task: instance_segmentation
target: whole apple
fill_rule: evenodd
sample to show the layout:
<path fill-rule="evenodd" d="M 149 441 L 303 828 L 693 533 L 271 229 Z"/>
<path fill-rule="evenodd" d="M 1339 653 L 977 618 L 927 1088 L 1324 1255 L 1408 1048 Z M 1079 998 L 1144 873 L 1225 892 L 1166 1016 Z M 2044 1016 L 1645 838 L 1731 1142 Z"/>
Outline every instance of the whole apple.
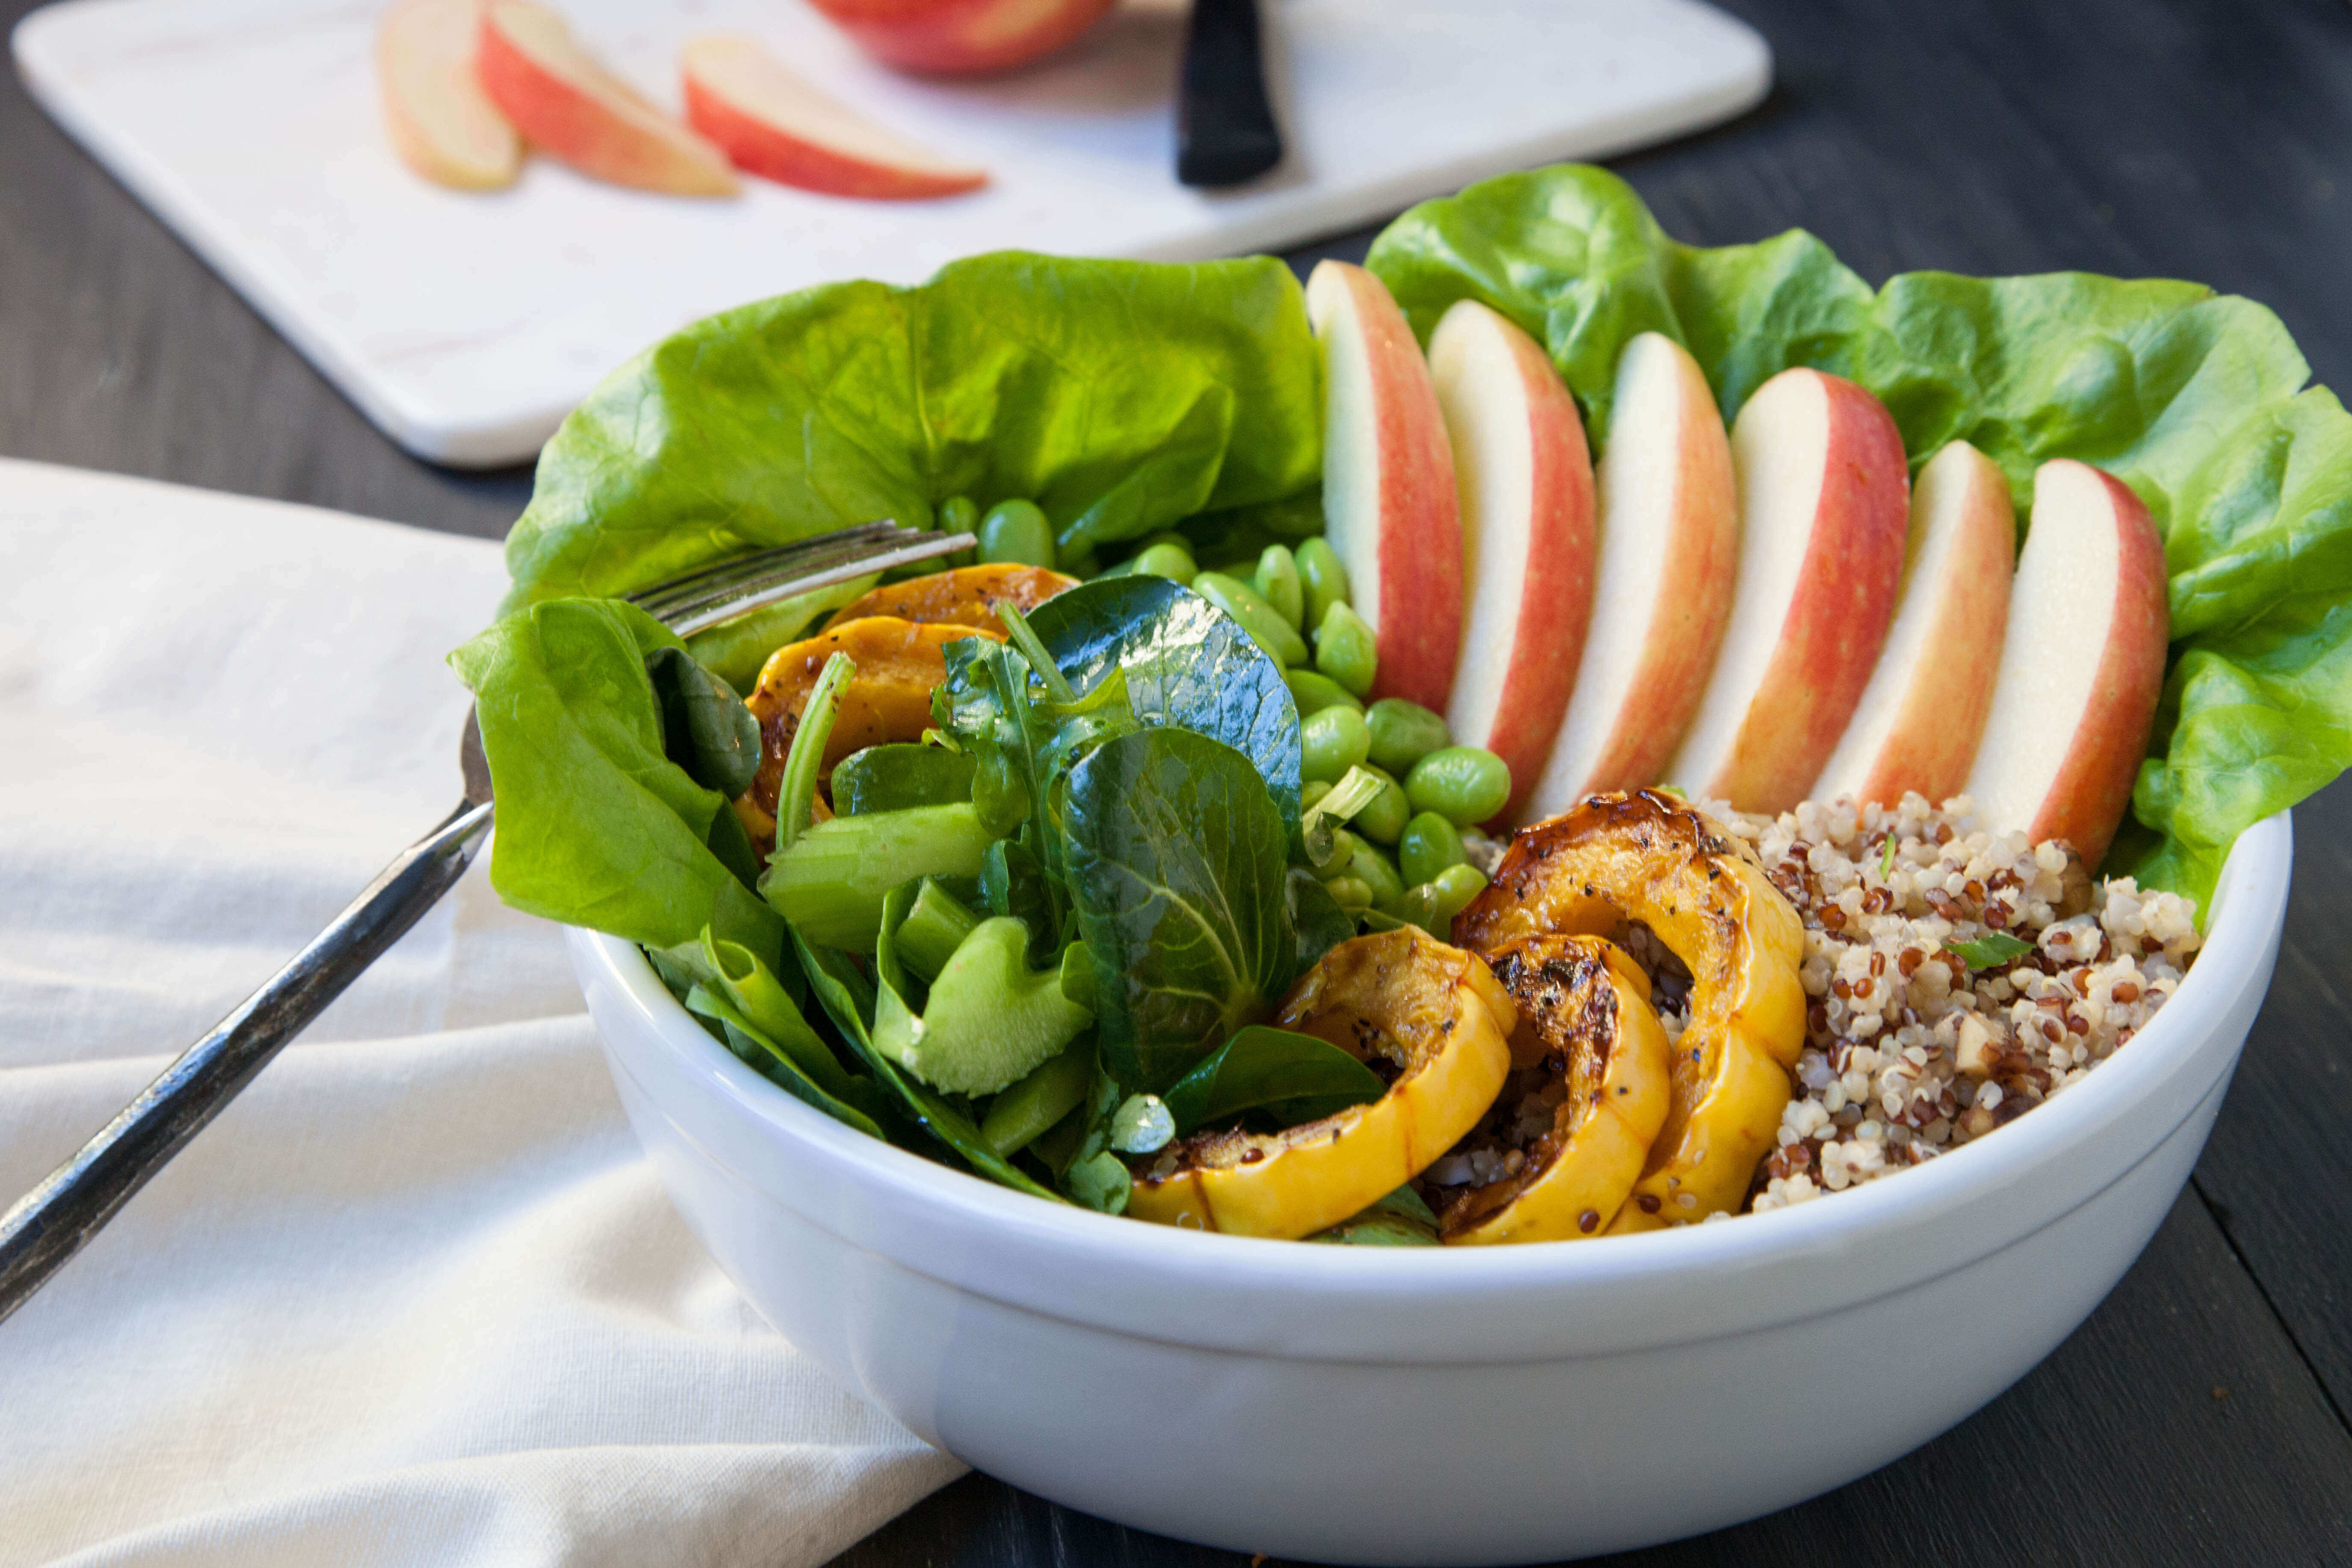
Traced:
<path fill-rule="evenodd" d="M 1061 48 L 1094 25 L 1110 9 L 1115 0 L 811 0 L 815 6 L 876 58 L 901 69 L 931 75 L 973 75 L 1009 69 Z"/>

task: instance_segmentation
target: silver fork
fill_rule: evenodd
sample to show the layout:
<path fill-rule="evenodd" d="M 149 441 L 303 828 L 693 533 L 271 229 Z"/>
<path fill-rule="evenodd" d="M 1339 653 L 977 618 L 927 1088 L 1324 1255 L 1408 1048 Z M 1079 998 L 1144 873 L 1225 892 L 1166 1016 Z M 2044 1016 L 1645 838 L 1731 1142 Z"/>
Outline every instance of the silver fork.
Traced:
<path fill-rule="evenodd" d="M 194 1045 L 66 1163 L 0 1216 L 0 1321 L 15 1311 L 278 1053 L 453 886 L 469 865 L 493 819 L 492 787 L 476 716 L 470 712 L 459 744 L 464 798 L 446 818 L 396 858 L 318 937 Z M 908 530 L 887 520 L 741 556 L 625 596 L 682 636 L 716 626 L 791 596 L 973 546 L 973 536 Z"/>

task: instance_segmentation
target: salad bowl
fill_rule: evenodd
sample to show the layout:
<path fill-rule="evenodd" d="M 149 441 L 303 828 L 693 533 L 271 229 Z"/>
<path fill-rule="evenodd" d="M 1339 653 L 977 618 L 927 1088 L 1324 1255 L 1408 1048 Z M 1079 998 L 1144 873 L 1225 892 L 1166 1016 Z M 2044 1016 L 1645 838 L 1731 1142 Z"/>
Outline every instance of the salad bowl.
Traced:
<path fill-rule="evenodd" d="M 1635 1547 L 1712 1530 L 1795 1503 L 1875 1469 L 1955 1425 L 2022 1376 L 2089 1315 L 2138 1255 L 2174 1202 L 2202 1147 L 2271 975 L 2284 921 L 2293 838 L 2284 812 L 2242 834 L 2226 861 L 2200 960 L 2162 1014 L 2098 1071 L 2025 1118 L 1904 1174 L 1821 1202 L 1589 1246 L 1420 1250 L 1309 1247 L 1130 1223 L 1030 1198 L 866 1137 L 782 1094 L 711 1040 L 630 942 L 574 927 L 569 948 L 627 1115 L 675 1204 L 715 1258 L 769 1321 L 846 1386 L 973 1467 L 1061 1503 L 1134 1526 L 1229 1549 L 1331 1563 L 1463 1564 L 1540 1561 Z M 1855 1400 L 1857 1378 L 1900 1394 Z"/>

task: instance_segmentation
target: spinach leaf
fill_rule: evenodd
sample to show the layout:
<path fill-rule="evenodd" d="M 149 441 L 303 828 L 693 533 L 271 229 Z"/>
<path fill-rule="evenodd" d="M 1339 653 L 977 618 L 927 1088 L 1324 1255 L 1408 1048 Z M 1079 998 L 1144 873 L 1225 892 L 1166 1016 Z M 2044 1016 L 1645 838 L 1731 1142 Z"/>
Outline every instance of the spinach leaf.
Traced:
<path fill-rule="evenodd" d="M 1172 1084 L 1232 1032 L 1264 1016 L 1293 974 L 1297 948 L 1285 894 L 1288 831 L 1265 784 L 1249 760 L 1229 746 L 1185 730 L 1160 727 L 1109 740 L 1094 750 L 1069 773 L 1062 827 L 1068 888 L 1096 973 L 1097 1013 L 1104 1064 L 1129 1089 L 1154 1090 Z"/>
<path fill-rule="evenodd" d="M 1162 1096 L 1181 1136 L 1247 1110 L 1259 1110 L 1285 1127 L 1318 1119 L 1351 1106 L 1374 1102 L 1386 1092 L 1382 1079 L 1360 1059 L 1312 1035 L 1265 1026 L 1251 1026 L 1239 1030 L 1231 1040 L 1183 1077 Z"/>
<path fill-rule="evenodd" d="M 844 816 L 866 815 L 916 806 L 951 804 L 971 800 L 975 761 L 971 754 L 935 745 L 896 743 L 868 747 L 849 755 L 836 764 L 830 778 L 834 811 Z"/>
<path fill-rule="evenodd" d="M 1440 1245 L 1436 1215 L 1408 1184 L 1339 1225 L 1302 1239 L 1312 1242 L 1336 1245 L 1421 1247 Z"/>
<path fill-rule="evenodd" d="M 1033 1195 L 1055 1199 L 1056 1195 L 993 1152 L 969 1116 L 944 1097 L 913 1079 L 876 1047 L 867 1019 L 875 1005 L 874 994 L 844 952 L 812 946 L 794 931 L 790 937 L 813 994 L 845 1039 L 914 1123 L 965 1162 L 976 1173 Z"/>
<path fill-rule="evenodd" d="M 1296 938 L 1295 974 L 1303 974 L 1335 946 L 1356 934 L 1356 919 L 1336 903 L 1325 885 L 1307 868 L 1292 866 L 1286 876 L 1285 887 L 1291 923 Z"/>
<path fill-rule="evenodd" d="M 758 721 L 734 690 L 704 668 L 683 646 L 661 646 L 645 655 L 644 664 L 660 707 L 666 754 L 700 785 L 732 799 L 749 790 L 760 766 L 761 740 Z"/>
<path fill-rule="evenodd" d="M 1032 963 L 1041 963 L 1063 939 L 1053 890 L 1036 857 L 1013 840 L 1000 838 L 992 843 L 984 855 L 980 878 L 980 897 L 993 915 L 1020 919 L 1029 931 L 1028 955 Z"/>
<path fill-rule="evenodd" d="M 509 537 L 509 608 L 564 595 L 624 593 L 743 551 L 885 517 L 924 527 L 944 498 L 1034 499 L 1069 550 L 1139 537 L 1202 511 L 1255 506 L 1312 492 L 1320 475 L 1320 365 L 1294 275 L 1273 257 L 1175 266 L 1002 253 L 952 263 L 919 288 L 856 281 L 823 286 L 725 312 L 687 327 L 614 374 L 568 417 L 541 456 L 532 501 Z M 712 658 L 740 688 L 738 667 Z"/>
<path fill-rule="evenodd" d="M 646 664 L 647 654 L 683 646 L 651 616 L 618 600 L 556 600 L 507 616 L 450 656 L 451 664 L 475 694 L 483 743 L 499 791 L 499 827 L 491 847 L 491 883 L 505 901 L 530 913 L 605 931 L 658 949 L 696 942 L 706 925 L 765 958 L 782 955 L 782 923 L 710 847 L 732 814 L 722 795 L 699 784 L 667 754 L 661 707 Z"/>

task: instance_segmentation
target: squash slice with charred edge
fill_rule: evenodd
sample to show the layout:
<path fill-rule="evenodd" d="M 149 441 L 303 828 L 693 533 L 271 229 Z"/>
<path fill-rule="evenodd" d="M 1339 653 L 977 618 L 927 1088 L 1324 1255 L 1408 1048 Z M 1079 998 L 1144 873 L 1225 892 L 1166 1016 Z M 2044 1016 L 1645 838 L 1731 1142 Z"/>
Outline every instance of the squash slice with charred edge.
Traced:
<path fill-rule="evenodd" d="M 1666 1037 L 1651 1005 L 1649 979 L 1626 953 L 1606 940 L 1587 935 L 1528 938 L 1507 948 L 1493 961 L 1494 973 L 1518 1006 L 1518 1024 L 1510 1040 L 1517 1074 L 1502 1103 L 1506 1110 L 1534 1093 L 1557 1101 L 1549 1128 L 1528 1150 L 1519 1173 L 1464 1193 L 1441 1215 L 1440 1239 L 1450 1245 L 1570 1240 L 1597 1234 L 1622 1207 L 1668 1112 L 1672 1093 Z"/>
<path fill-rule="evenodd" d="M 1078 585 L 1078 580 L 1053 570 L 1014 563 L 988 563 L 931 574 L 878 586 L 835 613 L 822 629 L 829 631 L 863 617 L 886 616 L 917 623 L 994 627 L 1001 626 L 996 605 L 1008 602 L 1025 614 L 1046 600 Z"/>
<path fill-rule="evenodd" d="M 1706 816 L 1675 798 L 1647 790 L 1591 796 L 1567 813 L 1517 833 L 1488 887 L 1455 919 L 1452 934 L 1464 947 L 1488 956 L 1532 935 L 1610 933 L 1623 921 L 1643 921 L 1693 973 L 1689 1025 L 1672 1057 L 1673 1098 L 1666 1121 L 1612 1231 L 1639 1230 L 1736 1210 L 1746 1196 L 1757 1160 L 1769 1150 L 1791 1090 L 1788 1074 L 1803 1045 L 1806 1003 L 1798 973 L 1803 931 L 1798 916 L 1748 850 Z"/>
<path fill-rule="evenodd" d="M 825 779 L 842 758 L 871 745 L 919 741 L 932 722 L 931 691 L 946 679 L 944 649 L 948 644 L 974 637 L 1003 641 L 1003 629 L 955 624 L 923 624 L 891 616 L 866 616 L 779 648 L 768 658 L 748 705 L 761 726 L 762 756 L 753 784 L 738 804 L 738 811 L 755 843 L 773 840 L 775 805 L 787 754 L 810 694 L 828 658 L 835 651 L 848 653 L 856 669 L 837 696 L 835 721 L 822 756 L 820 777 Z M 821 798 L 814 817 L 821 822 L 832 814 Z"/>
<path fill-rule="evenodd" d="M 1346 941 L 1328 952 L 1293 990 L 1277 1016 L 1280 1026 L 1315 1035 L 1362 1059 L 1382 1058 L 1398 1071 L 1381 1100 L 1269 1135 L 1237 1130 L 1201 1133 L 1172 1146 L 1173 1170 L 1133 1181 L 1127 1213 L 1157 1223 L 1258 1237 L 1297 1238 L 1339 1224 L 1402 1185 L 1472 1130 L 1494 1100 L 1509 1069 L 1515 1005 L 1483 961 L 1408 927 Z"/>

